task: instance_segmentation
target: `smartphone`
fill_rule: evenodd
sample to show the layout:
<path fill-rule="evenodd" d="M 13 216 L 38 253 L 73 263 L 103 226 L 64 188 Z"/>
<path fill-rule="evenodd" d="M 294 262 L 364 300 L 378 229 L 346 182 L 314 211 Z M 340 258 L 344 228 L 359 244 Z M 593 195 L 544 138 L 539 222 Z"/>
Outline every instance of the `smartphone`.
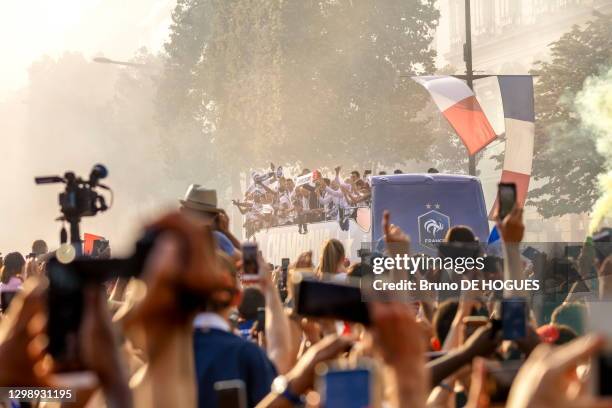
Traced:
<path fill-rule="evenodd" d="M 214 388 L 217 399 L 217 405 L 215 406 L 226 408 L 247 408 L 246 388 L 245 383 L 241 380 L 238 379 L 234 380 L 219 381 L 214 383 Z"/>
<path fill-rule="evenodd" d="M 589 302 L 588 325 L 588 332 L 597 333 L 605 338 L 606 343 L 604 347 L 594 358 L 592 381 L 595 394 L 603 396 L 612 396 L 612 313 L 610 313 L 610 306 L 609 302 Z"/>
<path fill-rule="evenodd" d="M 93 242 L 93 245 L 91 255 L 93 257 L 98 257 L 108 249 L 109 245 L 109 241 L 104 239 L 98 239 Z"/>
<path fill-rule="evenodd" d="M 503 220 L 512 210 L 516 204 L 517 197 L 516 194 L 516 183 L 499 183 L 498 188 L 498 200 L 499 210 L 498 215 L 499 219 Z"/>
<path fill-rule="evenodd" d="M 59 371 L 80 371 L 78 344 L 78 334 L 82 317 L 82 311 L 84 304 L 83 291 L 85 284 L 83 274 L 77 274 L 70 265 L 65 265 L 53 258 L 47 265 L 47 274 L 49 281 L 47 300 L 48 304 L 48 322 L 47 326 L 48 344 L 47 350 L 61 368 Z"/>
<path fill-rule="evenodd" d="M 264 331 L 265 327 L 265 307 L 258 307 L 257 310 L 257 315 L 256 319 L 257 323 L 257 330 L 260 331 Z"/>
<path fill-rule="evenodd" d="M 290 260 L 289 258 L 282 258 L 281 263 L 281 273 L 282 273 L 280 282 L 282 287 L 286 287 L 287 285 L 287 279 Z"/>
<path fill-rule="evenodd" d="M 609 350 L 604 350 L 597 355 L 596 366 L 596 376 L 595 381 L 596 391 L 598 395 L 603 396 L 612 396 L 612 383 L 611 379 L 612 373 L 612 352 Z"/>
<path fill-rule="evenodd" d="M 120 277 L 126 278 L 137 277 L 142 273 L 144 265 L 158 235 L 157 231 L 149 230 L 137 241 L 133 255 L 127 258 L 102 259 L 82 258 L 67 264 L 62 263 L 53 257 L 47 263 L 47 276 L 49 281 L 47 299 L 48 321 L 47 327 L 48 343 L 47 350 L 62 369 L 62 371 L 72 371 L 79 370 L 78 357 L 78 334 L 81 322 L 84 301 L 83 297 L 84 289 L 87 285 L 101 285 L 105 282 Z M 184 294 L 190 299 L 190 294 Z"/>
<path fill-rule="evenodd" d="M 300 279 L 296 286 L 295 297 L 295 311 L 298 315 L 315 317 L 328 318 L 361 323 L 365 325 L 370 325 L 370 319 L 368 307 L 366 303 L 362 301 L 362 296 L 360 288 L 354 285 L 332 282 L 321 281 L 309 278 Z"/>
<path fill-rule="evenodd" d="M 540 251 L 539 251 L 533 247 L 529 246 L 522 251 L 522 255 L 533 262 L 538 254 L 540 254 Z"/>
<path fill-rule="evenodd" d="M 247 242 L 242 245 L 243 261 L 243 274 L 242 279 L 246 281 L 252 281 L 259 280 L 260 276 L 259 275 L 258 252 L 258 247 L 256 243 Z"/>
<path fill-rule="evenodd" d="M 0 294 L 0 309 L 5 315 L 13 299 L 18 292 L 16 291 L 11 291 L 3 290 Z"/>
<path fill-rule="evenodd" d="M 372 407 L 374 390 L 373 383 L 373 374 L 369 367 L 359 367 L 354 369 L 338 369 L 332 368 L 322 369 L 318 379 L 318 392 L 321 397 L 322 407 L 329 408 L 341 407 L 344 408 L 357 408 Z"/>
<path fill-rule="evenodd" d="M 514 340 L 526 337 L 527 325 L 527 308 L 525 299 L 519 298 L 512 298 L 508 299 L 503 299 L 501 303 L 501 317 L 503 339 L 508 340 Z"/>

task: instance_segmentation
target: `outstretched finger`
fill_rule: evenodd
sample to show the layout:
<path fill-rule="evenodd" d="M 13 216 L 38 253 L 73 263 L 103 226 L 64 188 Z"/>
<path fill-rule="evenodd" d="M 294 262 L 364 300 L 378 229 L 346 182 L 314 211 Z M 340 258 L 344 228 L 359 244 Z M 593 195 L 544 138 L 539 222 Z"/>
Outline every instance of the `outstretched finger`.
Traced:
<path fill-rule="evenodd" d="M 388 237 L 390 234 L 390 230 L 391 226 L 390 221 L 390 213 L 388 210 L 384 210 L 383 215 L 383 229 L 385 237 Z"/>

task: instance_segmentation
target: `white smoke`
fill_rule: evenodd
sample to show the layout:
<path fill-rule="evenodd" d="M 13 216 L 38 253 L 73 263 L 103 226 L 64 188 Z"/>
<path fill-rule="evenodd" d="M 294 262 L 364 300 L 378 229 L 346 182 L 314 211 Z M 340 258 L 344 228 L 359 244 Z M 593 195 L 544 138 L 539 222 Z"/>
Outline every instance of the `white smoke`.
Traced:
<path fill-rule="evenodd" d="M 589 228 L 591 234 L 598 229 L 602 222 L 612 211 L 612 69 L 601 75 L 588 78 L 585 82 L 583 89 L 577 96 L 576 105 L 582 121 L 595 135 L 597 152 L 605 158 L 605 172 L 598 177 L 598 182 L 601 195 L 594 205 Z"/>

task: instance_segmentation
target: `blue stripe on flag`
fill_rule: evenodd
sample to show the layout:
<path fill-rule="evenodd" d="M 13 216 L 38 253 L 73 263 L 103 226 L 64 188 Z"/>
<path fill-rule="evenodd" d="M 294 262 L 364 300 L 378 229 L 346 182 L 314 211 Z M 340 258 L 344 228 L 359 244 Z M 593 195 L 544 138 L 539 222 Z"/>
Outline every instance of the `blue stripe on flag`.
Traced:
<path fill-rule="evenodd" d="M 529 75 L 500 75 L 498 78 L 503 107 L 505 118 L 510 118 L 524 121 L 535 122 L 535 117 L 533 91 L 533 77 Z"/>
<path fill-rule="evenodd" d="M 497 226 L 494 226 L 493 229 L 492 229 L 488 239 L 488 244 L 491 244 L 501 239 L 498 231 Z"/>

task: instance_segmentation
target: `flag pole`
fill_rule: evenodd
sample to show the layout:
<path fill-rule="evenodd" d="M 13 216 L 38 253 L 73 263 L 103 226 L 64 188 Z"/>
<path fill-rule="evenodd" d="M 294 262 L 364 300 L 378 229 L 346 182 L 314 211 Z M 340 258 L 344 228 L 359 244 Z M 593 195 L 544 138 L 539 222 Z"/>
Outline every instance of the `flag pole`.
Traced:
<path fill-rule="evenodd" d="M 467 85 L 473 92 L 473 76 L 472 53 L 471 30 L 471 0 L 465 0 L 465 20 L 466 36 L 464 46 L 464 59 L 466 66 L 466 79 Z M 469 155 L 469 167 L 468 169 L 469 175 L 476 176 L 476 159 L 475 155 Z"/>

